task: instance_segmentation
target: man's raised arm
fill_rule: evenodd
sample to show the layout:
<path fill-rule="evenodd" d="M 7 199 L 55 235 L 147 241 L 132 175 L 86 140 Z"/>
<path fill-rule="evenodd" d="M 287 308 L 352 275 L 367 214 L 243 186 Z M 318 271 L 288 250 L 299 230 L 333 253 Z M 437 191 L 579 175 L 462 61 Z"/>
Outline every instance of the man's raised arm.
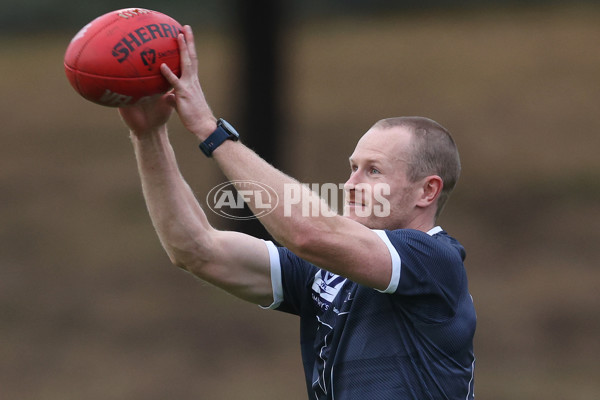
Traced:
<path fill-rule="evenodd" d="M 123 108 L 119 110 L 124 121 L 130 129 L 145 200 L 154 226 L 162 244 L 172 262 L 202 279 L 243 299 L 266 307 L 273 301 L 269 257 L 266 245 L 262 240 L 236 232 L 225 232 L 214 229 L 209 223 L 205 214 L 179 170 L 173 150 L 169 141 L 166 123 L 172 112 L 172 105 L 168 94 L 144 104 Z"/>

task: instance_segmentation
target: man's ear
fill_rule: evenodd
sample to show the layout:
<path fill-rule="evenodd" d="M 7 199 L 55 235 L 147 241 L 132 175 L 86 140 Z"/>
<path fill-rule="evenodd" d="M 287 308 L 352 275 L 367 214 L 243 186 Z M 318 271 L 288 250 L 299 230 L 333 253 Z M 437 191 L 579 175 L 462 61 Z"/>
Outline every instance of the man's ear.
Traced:
<path fill-rule="evenodd" d="M 427 207 L 435 203 L 437 199 L 441 193 L 443 186 L 443 181 L 439 176 L 435 175 L 431 175 L 423 179 L 422 189 L 421 196 L 417 203 L 417 206 L 422 207 Z"/>

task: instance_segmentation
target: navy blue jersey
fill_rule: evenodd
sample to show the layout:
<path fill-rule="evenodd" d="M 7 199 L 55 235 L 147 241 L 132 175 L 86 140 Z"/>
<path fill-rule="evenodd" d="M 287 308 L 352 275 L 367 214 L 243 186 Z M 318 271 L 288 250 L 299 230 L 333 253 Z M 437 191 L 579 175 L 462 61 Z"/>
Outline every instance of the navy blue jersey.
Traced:
<path fill-rule="evenodd" d="M 464 248 L 438 227 L 427 233 L 413 230 L 375 231 L 387 245 L 392 257 L 393 270 L 390 286 L 383 292 L 358 284 L 308 263 L 286 249 L 267 242 L 271 260 L 271 269 L 275 302 L 271 308 L 300 316 L 301 350 L 309 399 L 365 400 L 428 399 L 473 399 L 473 381 L 474 365 L 473 342 L 476 320 L 473 302 L 468 290 L 467 278 L 463 263 L 465 255 Z"/>

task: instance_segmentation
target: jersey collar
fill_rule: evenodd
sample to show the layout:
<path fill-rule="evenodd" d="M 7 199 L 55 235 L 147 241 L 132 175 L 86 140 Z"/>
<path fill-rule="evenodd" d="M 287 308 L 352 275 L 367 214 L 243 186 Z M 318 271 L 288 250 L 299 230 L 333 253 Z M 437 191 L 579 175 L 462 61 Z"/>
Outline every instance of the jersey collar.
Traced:
<path fill-rule="evenodd" d="M 430 236 L 432 236 L 438 233 L 443 231 L 443 230 L 440 226 L 436 226 L 427 232 Z"/>

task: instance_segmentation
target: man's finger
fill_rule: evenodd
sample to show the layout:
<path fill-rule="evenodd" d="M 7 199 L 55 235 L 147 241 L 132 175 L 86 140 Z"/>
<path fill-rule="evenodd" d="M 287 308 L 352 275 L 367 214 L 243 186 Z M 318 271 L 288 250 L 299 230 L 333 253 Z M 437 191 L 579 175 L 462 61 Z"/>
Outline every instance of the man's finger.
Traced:
<path fill-rule="evenodd" d="M 173 91 L 171 89 L 171 91 L 165 94 L 164 97 L 165 101 L 172 107 L 176 109 L 177 109 L 177 104 L 176 97 Z"/>
<path fill-rule="evenodd" d="M 176 74 L 172 72 L 172 71 L 166 63 L 162 63 L 160 67 L 160 70 L 162 74 L 165 78 L 171 85 L 171 86 L 175 88 L 179 86 L 179 79 Z"/>
<path fill-rule="evenodd" d="M 192 68 L 194 72 L 197 71 L 198 61 L 193 32 L 191 26 L 187 25 L 183 26 L 185 39 L 187 46 L 188 55 L 190 59 Z"/>
<path fill-rule="evenodd" d="M 190 57 L 190 53 L 186 42 L 186 38 L 183 33 L 180 33 L 177 38 L 179 47 L 180 54 L 181 74 L 182 77 L 187 77 L 191 76 L 196 73 L 193 63 Z"/>

